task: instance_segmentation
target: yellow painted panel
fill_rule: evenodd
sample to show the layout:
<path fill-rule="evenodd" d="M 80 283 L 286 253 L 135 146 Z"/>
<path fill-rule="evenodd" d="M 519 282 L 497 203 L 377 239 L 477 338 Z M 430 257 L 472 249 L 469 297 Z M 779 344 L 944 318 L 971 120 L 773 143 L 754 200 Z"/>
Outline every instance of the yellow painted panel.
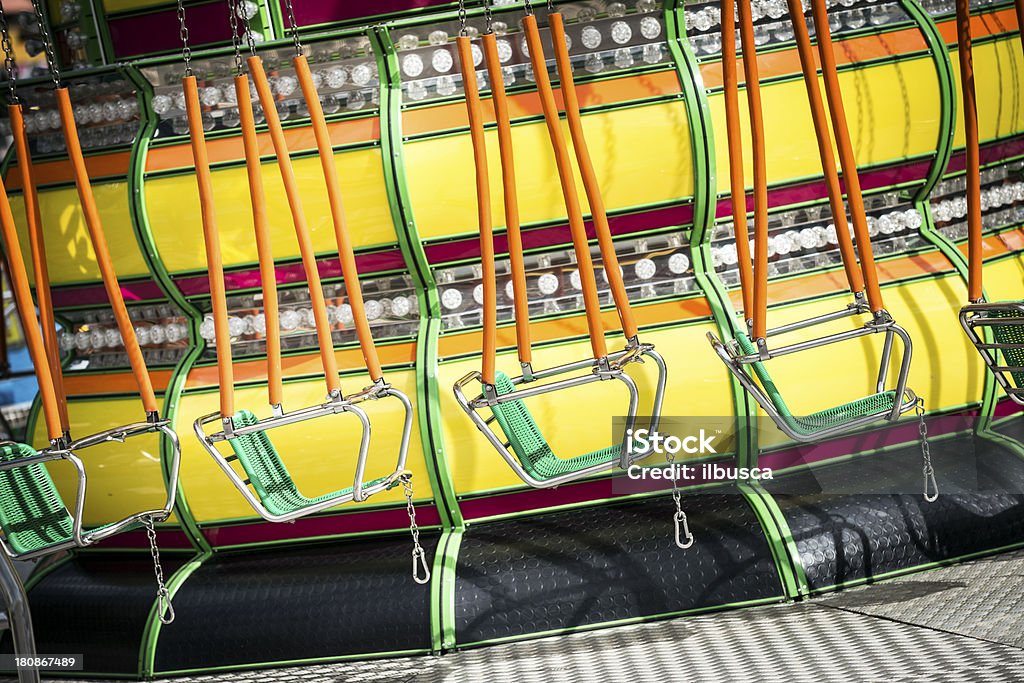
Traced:
<path fill-rule="evenodd" d="M 977 96 L 980 140 L 984 141 L 1013 135 L 1024 131 L 1024 56 L 1022 58 L 1020 38 L 1015 34 L 1004 39 L 975 46 L 973 50 L 975 82 Z M 961 148 L 965 145 L 962 112 L 962 106 L 959 101 L 959 72 L 957 50 L 951 50 L 950 57 L 953 64 L 958 102 L 955 108 L 957 117 L 954 145 Z"/>
<path fill-rule="evenodd" d="M 206 269 L 199 202 L 195 176 L 189 174 L 147 180 L 144 185 L 146 208 L 152 231 L 160 256 L 171 273 Z M 390 211 L 379 148 L 337 154 L 335 158 L 346 202 L 346 214 L 355 247 L 394 243 L 396 239 Z M 213 171 L 213 183 L 224 264 L 228 266 L 257 262 L 246 170 L 245 166 Z M 294 169 L 300 188 L 306 218 L 318 253 L 336 253 L 337 247 L 319 158 L 315 156 L 294 160 Z M 272 243 L 275 259 L 298 257 L 299 253 L 289 209 L 276 163 L 269 162 L 262 167 L 272 234 Z"/>
<path fill-rule="evenodd" d="M 643 333 L 644 341 L 655 344 L 666 360 L 669 376 L 663 411 L 664 416 L 729 416 L 734 414 L 731 391 L 725 367 L 715 357 L 705 337 L 713 325 L 698 325 Z M 554 452 L 562 457 L 569 457 L 607 447 L 613 443 L 612 418 L 626 415 L 629 394 L 621 382 L 602 382 L 528 399 L 526 403 Z M 454 398 L 452 387 L 459 378 L 479 368 L 479 357 L 441 365 L 438 375 L 445 455 L 452 473 L 456 490 L 460 494 L 524 485 L 472 423 Z M 539 369 L 588 358 L 591 350 L 587 341 L 534 350 L 534 367 Z M 652 363 L 631 366 L 629 373 L 637 382 L 641 394 L 640 415 L 649 414 L 658 371 Z M 506 353 L 499 358 L 499 368 L 513 376 L 519 374 L 517 356 Z"/>
<path fill-rule="evenodd" d="M 841 72 L 840 81 L 858 165 L 863 166 L 898 160 L 905 157 L 935 152 L 939 132 L 939 84 L 933 63 L 929 57 Z M 821 174 L 821 165 L 804 83 L 802 78 L 762 87 L 762 95 L 768 157 L 767 167 L 770 183 L 779 183 Z M 729 165 L 724 103 L 724 96 L 720 93 L 709 97 L 716 149 L 718 193 L 729 193 Z M 740 111 L 744 134 L 744 171 L 748 186 L 752 183 L 753 171 L 745 91 L 741 91 Z"/>
<path fill-rule="evenodd" d="M 981 400 L 985 376 L 982 361 L 960 327 L 957 316 L 966 296 L 966 287 L 957 275 L 883 288 L 887 308 L 912 337 L 914 350 L 908 387 L 924 399 L 929 412 Z M 774 359 L 766 365 L 794 415 L 804 415 L 842 404 L 873 393 L 883 340 L 882 334 L 828 346 Z M 845 304 L 845 300 L 833 299 L 791 306 L 771 313 L 770 325 L 775 326 L 832 311 Z M 776 343 L 795 341 L 855 327 L 855 322 L 847 320 L 781 337 Z M 772 429 L 761 436 L 762 448 L 787 441 L 780 431 Z M 897 372 L 899 356 L 894 354 L 892 372 Z M 898 341 L 895 351 L 902 352 Z"/>
<path fill-rule="evenodd" d="M 45 233 L 50 280 L 55 284 L 94 281 L 100 281 L 100 275 L 75 187 L 40 190 L 39 195 L 41 212 Z M 141 252 L 132 224 L 127 182 L 95 184 L 93 190 L 117 275 L 124 278 L 150 274 Z M 19 236 L 30 276 L 32 271 L 23 197 L 19 194 L 10 196 L 12 210 L 19 229 Z"/>
<path fill-rule="evenodd" d="M 159 437 L 155 434 L 132 438 L 124 443 L 106 443 L 78 452 L 86 468 L 88 482 L 84 520 L 86 525 L 93 526 L 113 522 L 144 510 L 160 508 L 165 504 L 166 493 L 160 461 Z M 144 418 L 141 403 L 132 399 L 110 400 L 73 400 L 68 404 L 73 435 L 78 438 L 119 426 L 126 421 Z M 65 503 L 69 508 L 75 504 L 77 477 L 72 466 L 64 461 L 47 465 Z M 37 448 L 47 445 L 44 421 L 40 418 L 36 422 L 33 443 Z"/>
<path fill-rule="evenodd" d="M 689 197 L 693 192 L 691 148 L 685 107 L 681 101 L 590 114 L 583 117 L 587 138 L 607 207 L 611 210 Z M 404 147 L 404 158 L 411 202 L 420 236 L 426 239 L 477 231 L 474 170 L 471 142 L 468 134 L 411 142 Z M 565 209 L 545 123 L 541 122 L 513 127 L 521 219 L 525 223 L 565 218 Z M 496 225 L 504 224 L 499 154 L 496 133 L 490 130 L 487 135 L 492 201 Z M 577 185 L 583 208 L 587 206 L 581 182 L 577 174 Z"/>
<path fill-rule="evenodd" d="M 270 437 L 300 490 L 310 498 L 351 486 L 361 430 L 358 419 L 351 415 L 336 415 L 272 430 Z M 181 475 L 183 490 L 196 519 L 202 523 L 256 516 L 252 509 L 223 474 L 213 459 L 191 434 L 193 421 L 198 417 L 218 410 L 218 397 L 215 392 L 181 397 L 175 426 L 179 433 L 190 436 L 183 439 Z M 396 461 L 404 411 L 396 399 L 361 404 L 371 418 L 372 437 L 366 472 L 367 480 L 390 472 Z M 416 499 L 429 499 L 432 494 L 417 425 L 414 419 L 407 466 L 412 471 Z M 324 402 L 325 387 L 322 380 L 285 384 L 284 406 L 288 409 L 296 409 Z M 260 416 L 270 415 L 265 386 L 236 390 L 236 406 L 249 409 Z M 388 372 L 388 381 L 411 398 L 415 398 L 415 372 Z M 375 495 L 366 504 L 395 503 L 403 500 L 402 489 L 398 488 Z M 344 380 L 345 391 L 353 391 L 370 383 L 368 376 Z M 349 511 L 363 504 L 351 503 L 341 508 Z"/>
<path fill-rule="evenodd" d="M 1014 300 L 1018 301 L 1024 299 L 1024 252 L 1013 258 L 1008 258 L 992 263 L 986 264 L 984 268 L 984 283 L 987 296 L 991 301 L 1003 301 Z"/>

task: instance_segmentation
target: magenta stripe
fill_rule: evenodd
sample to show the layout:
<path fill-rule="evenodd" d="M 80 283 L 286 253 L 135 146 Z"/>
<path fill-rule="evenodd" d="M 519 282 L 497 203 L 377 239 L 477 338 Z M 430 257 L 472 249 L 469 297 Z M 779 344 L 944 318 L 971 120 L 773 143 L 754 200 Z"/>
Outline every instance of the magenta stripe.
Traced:
<path fill-rule="evenodd" d="M 390 250 L 358 255 L 356 261 L 361 277 L 380 272 L 405 269 L 404 259 L 398 247 Z M 261 286 L 259 269 L 225 272 L 225 283 L 228 291 L 257 288 Z M 210 292 L 209 281 L 206 275 L 176 277 L 174 280 L 180 291 L 187 296 L 205 295 Z M 283 285 L 307 281 L 302 264 L 290 264 L 276 267 L 276 277 L 278 285 Z M 339 258 L 317 260 L 319 275 L 324 279 L 341 277 L 342 273 Z"/>
<path fill-rule="evenodd" d="M 290 524 L 259 522 L 208 528 L 201 531 L 212 546 L 225 546 L 282 541 L 365 532 L 384 531 L 408 527 L 408 518 L 404 507 L 386 510 L 327 516 L 301 518 Z M 422 526 L 440 525 L 440 517 L 434 505 L 417 506 L 417 522 Z"/>
<path fill-rule="evenodd" d="M 293 4 L 298 26 L 304 26 L 345 21 L 369 17 L 442 6 L 451 4 L 451 0 L 318 0 L 314 2 L 303 2 Z M 285 5 L 282 1 L 282 17 Z"/>
<path fill-rule="evenodd" d="M 1008 158 L 1024 155 L 1024 135 L 1002 142 L 989 143 L 980 147 L 980 163 L 983 165 L 996 162 Z M 966 158 L 965 151 L 959 151 L 951 156 L 946 173 L 951 173 L 966 170 Z"/>
<path fill-rule="evenodd" d="M 175 8 L 156 12 L 109 20 L 108 24 L 115 55 L 122 58 L 162 52 L 182 50 L 178 21 Z M 190 45 L 194 49 L 213 43 L 229 42 L 231 38 L 226 1 L 220 1 L 201 5 L 189 6 L 187 12 Z M 302 3 L 309 5 L 319 3 Z"/>
<path fill-rule="evenodd" d="M 119 534 L 99 543 L 94 547 L 105 550 L 149 548 L 148 538 L 144 530 L 138 529 Z M 157 528 L 157 535 L 158 543 L 162 549 L 192 549 L 193 547 L 187 536 L 182 530 L 173 528 Z"/>
<path fill-rule="evenodd" d="M 693 209 L 690 203 L 677 206 L 609 217 L 609 224 L 614 235 L 627 235 L 636 232 L 678 225 L 684 225 L 692 222 Z M 463 259 L 480 258 L 479 239 L 474 237 L 426 246 L 425 250 L 428 261 L 432 264 L 444 263 Z M 525 249 L 532 249 L 564 244 L 569 240 L 569 229 L 567 224 L 523 230 L 523 244 Z M 495 247 L 497 255 L 508 254 L 508 245 L 506 235 L 495 236 Z M 596 237 L 592 221 L 586 223 L 588 236 L 592 239 Z"/>
<path fill-rule="evenodd" d="M 54 289 L 52 295 L 54 306 L 58 308 L 77 306 L 107 304 L 108 300 L 103 284 L 88 285 Z M 143 301 L 165 299 L 166 295 L 155 281 L 146 280 L 134 282 L 119 282 L 122 295 L 127 302 L 139 302 Z"/>

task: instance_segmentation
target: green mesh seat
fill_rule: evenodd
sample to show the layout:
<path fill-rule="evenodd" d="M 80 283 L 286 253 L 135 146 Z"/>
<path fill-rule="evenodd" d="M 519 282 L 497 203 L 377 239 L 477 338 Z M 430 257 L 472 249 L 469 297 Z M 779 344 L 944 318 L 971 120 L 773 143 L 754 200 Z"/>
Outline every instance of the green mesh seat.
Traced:
<path fill-rule="evenodd" d="M 792 414 L 763 363 L 755 362 L 752 366 L 765 392 L 788 427 L 798 434 L 806 436 L 811 436 L 826 429 L 841 426 L 853 420 L 875 414 L 882 414 L 892 411 L 897 399 L 895 391 L 890 390 L 859 399 L 839 406 L 814 413 L 804 417 L 797 417 Z M 744 355 L 756 354 L 757 350 L 749 338 L 743 334 L 737 334 L 737 340 Z"/>
<path fill-rule="evenodd" d="M 256 432 L 232 438 L 229 442 L 243 467 L 256 493 L 267 510 L 275 515 L 289 514 L 310 506 L 332 499 L 350 495 L 354 491 L 352 486 L 313 498 L 308 498 L 299 491 L 266 432 Z M 252 412 L 242 410 L 233 419 L 234 428 L 257 425 L 259 420 Z M 386 476 L 363 483 L 365 489 L 382 482 Z"/>
<path fill-rule="evenodd" d="M 8 545 L 17 555 L 29 553 L 71 541 L 73 536 L 73 519 L 57 490 L 43 462 L 0 472 L 0 526 L 3 530 Z M 37 451 L 28 445 L 20 444 L 7 444 L 0 447 L 0 461 L 6 462 L 37 455 Z"/>
<path fill-rule="evenodd" d="M 619 461 L 621 454 L 621 445 L 616 445 L 570 458 L 559 458 L 544 438 L 532 416 L 522 401 L 511 401 L 492 407 L 495 417 L 523 468 L 530 476 L 538 480 L 548 480 L 560 475 L 579 471 L 601 464 L 611 464 Z M 497 372 L 495 386 L 499 396 L 514 392 L 514 385 L 506 374 Z"/>
<path fill-rule="evenodd" d="M 1020 325 L 998 325 L 992 326 L 993 334 L 996 342 L 1000 344 L 1007 344 L 1020 345 L 1022 348 L 1008 349 L 1000 349 L 1007 366 L 1024 367 L 1024 324 Z M 1000 318 L 1019 318 L 1024 316 L 1020 311 L 1006 310 L 991 310 L 986 313 L 987 317 Z M 1024 372 L 1009 372 L 1015 385 L 1020 388 L 1024 388 Z"/>

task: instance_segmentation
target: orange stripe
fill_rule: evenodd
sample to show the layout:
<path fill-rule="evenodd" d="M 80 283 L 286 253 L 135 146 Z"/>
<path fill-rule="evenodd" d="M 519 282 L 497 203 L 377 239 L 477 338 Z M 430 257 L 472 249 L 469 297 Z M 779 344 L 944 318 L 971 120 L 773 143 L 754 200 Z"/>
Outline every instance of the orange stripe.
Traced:
<path fill-rule="evenodd" d="M 971 16 L 971 32 L 975 39 L 1009 32 L 1018 29 L 1018 24 L 1014 8 L 1004 9 L 1004 10 Z M 956 45 L 957 39 L 956 18 L 951 18 L 936 25 L 947 45 Z"/>
<path fill-rule="evenodd" d="M 982 261 L 985 261 L 1011 253 L 1024 252 L 1024 228 L 1003 232 L 997 235 L 989 235 L 982 239 L 981 246 Z M 966 256 L 969 249 L 969 243 L 965 242 L 957 245 L 961 252 Z"/>
<path fill-rule="evenodd" d="M 681 94 L 681 88 L 675 71 L 665 71 L 577 85 L 577 91 L 581 107 L 612 104 L 639 99 Z M 414 109 L 403 113 L 402 126 L 404 135 L 415 135 L 437 132 L 459 127 L 468 127 L 468 117 L 463 101 L 426 108 Z M 543 111 L 535 92 L 512 95 L 507 98 L 510 117 L 514 120 L 519 118 L 541 116 Z M 488 123 L 496 122 L 493 105 L 489 99 L 483 103 L 484 120 Z M 560 88 L 554 91 L 558 108 L 565 107 Z"/>
<path fill-rule="evenodd" d="M 818 273 L 803 277 L 798 277 L 769 283 L 769 300 L 773 305 L 828 294 L 848 291 L 844 271 L 840 269 L 835 269 L 828 272 Z M 935 275 L 954 271 L 952 264 L 938 250 L 922 254 L 885 260 L 876 264 L 881 283 L 887 283 L 927 274 Z M 739 289 L 729 293 L 735 307 L 741 303 Z"/>
<path fill-rule="evenodd" d="M 283 376 L 287 378 L 322 375 L 323 369 L 318 352 L 313 352 L 302 355 L 284 357 L 282 361 Z M 416 344 L 411 343 L 383 345 L 377 348 L 382 362 L 387 365 L 410 364 L 416 362 Z M 248 361 L 237 362 L 233 365 L 236 382 L 261 382 L 267 380 L 265 360 L 260 359 Z M 212 388 L 217 386 L 217 369 L 214 365 L 193 368 L 186 379 L 185 388 L 189 389 L 202 388 Z M 342 367 L 358 367 L 362 365 L 362 354 L 360 349 L 334 350 L 337 363 Z"/>
<path fill-rule="evenodd" d="M 835 41 L 840 47 L 836 54 L 837 65 L 845 65 L 920 51 L 927 49 L 927 44 L 921 32 L 916 29 L 905 29 L 889 33 L 877 34 L 852 39 Z M 797 48 L 787 50 L 758 54 L 758 66 L 762 80 L 800 73 L 802 69 Z M 701 74 L 706 88 L 718 88 L 724 85 L 721 61 L 701 64 Z M 737 69 L 741 80 L 745 79 L 743 68 L 741 63 Z M 820 69 L 820 60 L 815 59 L 815 63 Z"/>
<path fill-rule="evenodd" d="M 641 326 L 684 322 L 690 320 L 710 317 L 711 313 L 708 303 L 702 296 L 678 301 L 665 302 L 635 307 L 634 312 L 637 323 Z M 535 322 L 531 326 L 534 341 L 546 342 L 569 338 L 588 336 L 588 328 L 585 315 L 580 314 L 570 317 Z M 439 340 L 439 354 L 441 358 L 479 353 L 482 341 L 481 330 L 442 336 Z M 507 325 L 498 329 L 497 340 L 499 348 L 516 347 L 515 326 Z M 620 323 L 615 310 L 602 311 L 602 322 L 607 329 L 614 329 Z"/>
<path fill-rule="evenodd" d="M 68 395 L 138 394 L 138 389 L 133 375 L 127 372 L 100 375 L 69 373 L 65 375 L 65 388 Z M 173 370 L 152 370 L 150 374 L 155 391 L 162 392 L 167 390 L 173 376 Z"/>
<path fill-rule="evenodd" d="M 380 140 L 380 122 L 378 118 L 373 117 L 331 123 L 328 127 L 332 146 L 336 146 L 375 141 Z M 190 144 L 183 143 L 170 146 L 153 148 L 147 154 L 146 173 L 193 167 Z M 241 135 L 208 140 L 207 145 L 211 164 L 244 160 L 244 148 Z M 313 130 L 309 125 L 284 130 L 285 139 L 291 153 L 316 150 L 317 146 Z M 257 137 L 261 156 L 270 156 L 275 153 L 269 132 L 262 132 Z"/>
<path fill-rule="evenodd" d="M 90 177 L 94 179 L 112 176 L 118 176 L 123 177 L 128 175 L 131 153 L 127 151 L 88 156 L 85 159 L 85 165 Z M 33 163 L 33 172 L 37 186 L 51 184 L 72 182 L 74 178 L 72 166 L 68 159 Z M 5 182 L 9 190 L 22 188 L 20 173 L 16 173 L 18 165 L 13 159 L 7 171 Z"/>

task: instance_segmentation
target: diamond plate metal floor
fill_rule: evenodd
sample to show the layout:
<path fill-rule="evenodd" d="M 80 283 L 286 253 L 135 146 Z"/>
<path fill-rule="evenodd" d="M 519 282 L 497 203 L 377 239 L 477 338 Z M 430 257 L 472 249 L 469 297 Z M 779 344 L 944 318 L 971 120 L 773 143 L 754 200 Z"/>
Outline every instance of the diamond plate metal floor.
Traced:
<path fill-rule="evenodd" d="M 1024 620 L 1019 609 L 1024 593 L 1024 551 L 901 577 L 887 582 L 796 603 L 656 622 L 456 652 L 442 656 L 369 661 L 169 679 L 181 683 L 454 683 L 502 680 L 518 683 L 548 683 L 600 681 L 673 681 L 702 683 L 772 680 L 817 683 L 824 681 L 875 681 L 889 683 L 929 681 L 1024 681 Z"/>

